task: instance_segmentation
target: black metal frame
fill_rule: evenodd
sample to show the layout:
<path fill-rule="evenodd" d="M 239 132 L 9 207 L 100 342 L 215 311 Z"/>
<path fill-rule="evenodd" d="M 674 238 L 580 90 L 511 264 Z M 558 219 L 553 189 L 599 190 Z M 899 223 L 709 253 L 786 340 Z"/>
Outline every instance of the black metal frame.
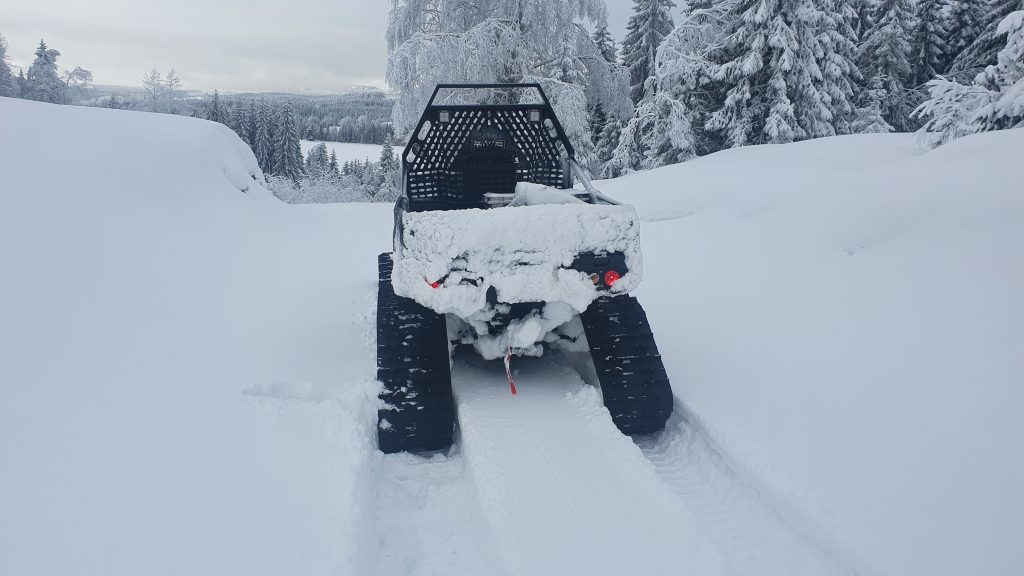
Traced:
<path fill-rule="evenodd" d="M 564 189 L 572 188 L 575 152 L 541 85 L 525 84 L 437 84 L 402 156 L 403 192 L 398 209 L 411 211 L 486 208 L 483 193 L 510 193 L 518 181 L 528 181 Z M 439 103 L 438 97 L 442 90 L 536 90 L 540 97 L 539 103 L 451 104 Z M 466 146 L 473 139 L 473 149 Z"/>

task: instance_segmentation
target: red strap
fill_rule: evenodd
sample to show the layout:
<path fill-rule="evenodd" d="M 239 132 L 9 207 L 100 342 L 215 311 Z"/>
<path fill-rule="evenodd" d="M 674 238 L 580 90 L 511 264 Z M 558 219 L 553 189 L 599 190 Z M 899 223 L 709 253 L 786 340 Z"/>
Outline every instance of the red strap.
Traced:
<path fill-rule="evenodd" d="M 511 351 L 511 347 L 509 346 L 507 353 L 504 359 L 504 362 L 506 373 L 510 387 L 511 393 L 514 397 L 517 393 L 516 387 L 512 375 L 510 367 L 511 358 L 512 354 Z"/>

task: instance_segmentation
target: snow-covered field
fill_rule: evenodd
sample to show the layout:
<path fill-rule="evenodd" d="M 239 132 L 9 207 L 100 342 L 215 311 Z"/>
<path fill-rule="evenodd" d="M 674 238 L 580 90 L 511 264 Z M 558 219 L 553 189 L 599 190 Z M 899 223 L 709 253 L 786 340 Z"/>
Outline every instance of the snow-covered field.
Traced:
<path fill-rule="evenodd" d="M 339 164 L 343 164 L 347 161 L 354 160 L 362 162 L 368 160 L 372 162 L 377 162 L 380 158 L 382 146 L 373 144 L 309 141 L 303 139 L 300 143 L 303 156 L 304 157 L 308 154 L 309 150 L 321 143 L 326 144 L 328 151 L 328 156 L 332 150 L 336 152 Z"/>
<path fill-rule="evenodd" d="M 861 136 L 729 151 L 682 165 L 599 183 L 605 191 L 637 205 L 641 218 L 645 278 L 636 294 L 647 309 L 679 400 L 666 433 L 634 443 L 616 432 L 596 395 L 559 356 L 517 361 L 519 396 L 509 397 L 501 366 L 459 358 L 452 372 L 461 424 L 459 443 L 448 457 L 382 456 L 373 449 L 375 255 L 390 248 L 390 205 L 285 205 L 254 183 L 255 160 L 229 129 L 195 119 L 0 99 L 0 153 L 0 494 L 0 575 L 13 574 L 733 574 L 998 575 L 1024 572 L 1021 438 L 1024 389 L 1024 194 L 1013 171 L 1024 148 L 1024 130 L 981 135 L 923 154 L 909 136 Z"/>

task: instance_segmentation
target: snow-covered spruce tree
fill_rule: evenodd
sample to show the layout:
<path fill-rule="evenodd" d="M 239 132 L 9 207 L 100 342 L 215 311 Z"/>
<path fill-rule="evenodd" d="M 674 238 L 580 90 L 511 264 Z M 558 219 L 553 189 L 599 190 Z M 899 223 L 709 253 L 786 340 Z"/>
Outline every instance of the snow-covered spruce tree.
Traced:
<path fill-rule="evenodd" d="M 595 154 L 598 163 L 599 169 L 596 173 L 604 177 L 616 177 L 622 175 L 618 173 L 608 174 L 606 169 L 609 162 L 612 158 L 619 143 L 623 126 L 623 122 L 617 118 L 610 118 L 605 122 L 601 132 L 595 142 Z"/>
<path fill-rule="evenodd" d="M 951 67 L 959 55 L 976 41 L 982 32 L 989 3 L 985 0 L 952 0 L 947 25 L 947 69 Z"/>
<path fill-rule="evenodd" d="M 946 16 L 948 5 L 947 0 L 918 0 L 917 10 L 916 29 L 913 41 L 915 78 L 915 85 L 924 84 L 944 72 L 948 58 L 947 31 Z"/>
<path fill-rule="evenodd" d="M 831 100 L 825 100 L 833 115 L 832 124 L 837 134 L 848 134 L 854 132 L 852 124 L 859 112 L 855 105 L 859 84 L 864 78 L 857 64 L 859 34 L 854 30 L 859 17 L 854 8 L 844 0 L 820 0 L 826 19 L 824 28 L 820 36 L 821 41 L 826 48 L 824 63 L 821 67 L 824 89 Z"/>
<path fill-rule="evenodd" d="M 671 12 L 676 5 L 673 0 L 633 0 L 633 13 L 627 24 L 627 33 L 622 43 L 622 54 L 623 62 L 630 72 L 630 96 L 636 105 L 645 97 L 644 91 L 648 79 L 654 75 L 655 62 L 658 48 L 675 27 Z"/>
<path fill-rule="evenodd" d="M 931 97 L 914 112 L 930 118 L 919 133 L 923 141 L 933 146 L 941 145 L 959 137 L 977 132 L 1024 127 L 1024 9 L 1011 13 L 1001 21 L 995 32 L 1006 37 L 1005 47 L 997 54 L 996 64 L 989 66 L 977 76 L 973 84 L 965 85 L 940 77 L 928 83 Z"/>
<path fill-rule="evenodd" d="M 277 129 L 275 133 L 276 138 L 274 143 L 273 154 L 274 166 L 273 173 L 277 175 L 298 183 L 303 175 L 303 160 L 297 123 L 290 101 L 285 103 L 279 116 Z"/>
<path fill-rule="evenodd" d="M 580 20 L 601 24 L 607 19 L 603 0 L 400 0 L 393 0 L 387 37 L 390 54 L 386 78 L 398 97 L 393 112 L 393 128 L 400 140 L 408 137 L 436 84 L 444 82 L 539 82 L 544 86 L 567 134 L 579 154 L 585 158 L 592 148 L 588 122 L 586 88 L 596 80 L 587 76 L 587 69 L 577 52 L 582 40 L 593 47 L 593 42 Z M 476 94 L 477 98 L 494 97 L 487 94 Z"/>
<path fill-rule="evenodd" d="M 740 0 L 733 11 L 736 17 L 728 30 L 723 63 L 714 70 L 714 79 L 726 88 L 723 105 L 713 113 L 706 125 L 708 129 L 722 133 L 729 147 L 761 143 L 781 143 L 833 135 L 839 132 L 837 125 L 846 126 L 853 111 L 850 101 L 853 79 L 857 77 L 857 70 L 849 55 L 848 23 L 843 22 L 834 2 L 823 0 Z"/>
<path fill-rule="evenodd" d="M 606 24 L 603 24 L 594 32 L 592 38 L 598 50 L 607 63 L 618 63 L 618 55 L 614 40 L 611 35 Z"/>
<path fill-rule="evenodd" d="M 1024 0 L 990 0 L 984 13 L 982 31 L 973 42 L 957 54 L 949 69 L 949 74 L 958 77 L 970 77 L 979 73 L 987 66 L 996 63 L 998 53 L 1005 45 L 1005 35 L 998 32 L 998 28 L 1003 20 L 1014 11 L 1024 10 Z"/>
<path fill-rule="evenodd" d="M 255 136 L 252 148 L 261 169 L 264 173 L 270 174 L 274 174 L 274 153 L 271 124 L 272 120 L 270 111 L 265 99 L 261 97 L 257 108 L 255 112 Z"/>
<path fill-rule="evenodd" d="M 23 97 L 33 100 L 52 103 L 60 103 L 63 98 L 63 91 L 64 85 L 58 74 L 57 59 L 60 55 L 59 51 L 48 48 L 42 39 L 35 53 L 35 58 L 28 71 L 26 83 L 26 89 Z"/>
<path fill-rule="evenodd" d="M 881 86 L 886 95 L 885 101 L 881 102 L 882 114 L 888 124 L 898 131 L 905 131 L 911 127 L 910 114 L 913 109 L 909 104 L 907 88 L 913 81 L 913 69 L 911 63 L 912 46 L 910 42 L 914 21 L 912 0 L 882 0 L 875 13 L 876 23 L 866 34 L 859 50 L 859 62 L 861 71 L 870 85 Z"/>
<path fill-rule="evenodd" d="M 874 25 L 874 0 L 851 0 L 847 3 L 853 14 L 851 23 L 857 42 L 862 41 L 865 35 Z"/>
<path fill-rule="evenodd" d="M 316 178 L 321 178 L 327 176 L 330 170 L 329 164 L 330 160 L 326 144 L 321 142 L 309 150 L 305 162 L 305 170 L 307 177 Z"/>
<path fill-rule="evenodd" d="M 599 103 L 589 110 L 590 117 L 591 137 L 594 142 L 596 147 L 602 132 L 608 121 L 608 116 L 605 112 L 602 105 Z"/>
<path fill-rule="evenodd" d="M 1006 36 L 1006 46 L 998 53 L 996 64 L 988 67 L 978 78 L 977 83 L 989 90 L 993 95 L 992 100 L 979 110 L 977 117 L 981 130 L 986 131 L 1024 127 L 1024 10 L 1012 12 L 997 26 L 997 34 Z"/>
<path fill-rule="evenodd" d="M 229 127 L 248 145 L 252 148 L 252 143 L 250 142 L 248 128 L 248 121 L 246 112 L 248 103 L 236 101 L 231 112 L 229 122 Z"/>
<path fill-rule="evenodd" d="M 332 148 L 331 151 L 328 164 L 330 174 L 333 176 L 340 176 L 341 174 L 339 167 L 339 164 L 336 152 L 336 150 Z"/>
<path fill-rule="evenodd" d="M 866 87 L 861 96 L 862 104 L 857 110 L 856 117 L 851 127 L 851 133 L 889 133 L 893 131 L 893 127 L 885 120 L 882 111 L 883 104 L 886 100 L 886 94 L 882 79 L 877 76 L 871 79 L 871 83 Z"/>
<path fill-rule="evenodd" d="M 258 136 L 258 118 L 259 110 L 254 99 L 250 98 L 245 103 L 245 125 L 248 136 L 246 140 L 255 153 Z"/>
<path fill-rule="evenodd" d="M 219 93 L 216 89 L 208 105 L 206 119 L 215 122 L 222 123 L 222 124 L 226 123 L 226 112 L 222 106 L 219 96 Z"/>
<path fill-rule="evenodd" d="M 7 97 L 13 97 L 17 96 L 17 84 L 9 63 L 9 58 L 7 54 L 8 46 L 6 38 L 0 33 L 0 96 Z"/>

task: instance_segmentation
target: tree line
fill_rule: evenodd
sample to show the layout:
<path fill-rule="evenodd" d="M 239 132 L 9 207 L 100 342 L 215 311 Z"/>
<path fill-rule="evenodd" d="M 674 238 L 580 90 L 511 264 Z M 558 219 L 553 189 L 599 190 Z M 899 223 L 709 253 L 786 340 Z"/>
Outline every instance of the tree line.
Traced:
<path fill-rule="evenodd" d="M 634 0 L 625 37 L 617 44 L 606 27 L 604 1 L 552 0 L 393 0 L 387 35 L 390 50 L 387 78 L 398 98 L 393 115 L 396 134 L 407 138 L 435 82 L 538 82 L 543 85 L 582 163 L 604 178 L 672 164 L 732 147 L 791 142 L 841 134 L 921 131 L 925 140 L 935 144 L 972 131 L 1022 125 L 1024 98 L 1020 10 L 1024 10 L 1024 0 L 683 0 Z"/>
<path fill-rule="evenodd" d="M 1016 57 L 1006 54 L 1007 66 L 1022 71 L 1019 53 L 1011 48 L 1020 31 L 999 25 L 1013 12 L 1024 8 L 1020 0 L 693 0 L 682 5 L 680 24 L 673 23 L 673 0 L 634 0 L 634 10 L 622 48 L 622 62 L 630 71 L 630 95 L 635 107 L 630 119 L 612 118 L 600 129 L 607 141 L 598 143 L 602 173 L 607 176 L 674 163 L 727 148 L 755 144 L 783 143 L 850 133 L 923 131 L 924 136 L 947 121 L 934 119 L 948 110 L 948 102 L 962 95 L 955 78 L 971 78 L 1000 61 L 1000 51 L 1009 48 Z M 1012 74 L 988 82 L 992 98 L 1013 85 Z M 1003 120 L 1005 127 L 1024 121 L 1023 106 Z M 946 104 L 936 104 L 935 97 L 945 98 Z"/>

